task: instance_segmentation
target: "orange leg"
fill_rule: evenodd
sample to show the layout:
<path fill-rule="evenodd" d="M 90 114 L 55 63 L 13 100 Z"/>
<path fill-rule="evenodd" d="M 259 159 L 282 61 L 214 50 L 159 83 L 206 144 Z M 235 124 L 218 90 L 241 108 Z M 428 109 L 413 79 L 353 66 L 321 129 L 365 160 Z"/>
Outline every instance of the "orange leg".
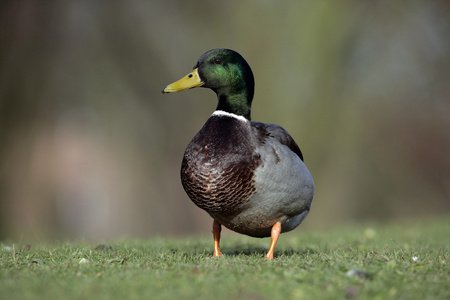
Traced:
<path fill-rule="evenodd" d="M 213 228 L 214 246 L 214 252 L 213 256 L 216 257 L 218 257 L 222 256 L 220 250 L 219 245 L 220 241 L 221 225 L 220 223 L 215 220 L 213 222 Z"/>
<path fill-rule="evenodd" d="M 273 260 L 273 255 L 276 243 L 281 233 L 281 224 L 282 223 L 278 222 L 274 224 L 271 231 L 271 243 L 270 248 L 267 254 L 266 255 L 266 259 L 271 260 Z"/>

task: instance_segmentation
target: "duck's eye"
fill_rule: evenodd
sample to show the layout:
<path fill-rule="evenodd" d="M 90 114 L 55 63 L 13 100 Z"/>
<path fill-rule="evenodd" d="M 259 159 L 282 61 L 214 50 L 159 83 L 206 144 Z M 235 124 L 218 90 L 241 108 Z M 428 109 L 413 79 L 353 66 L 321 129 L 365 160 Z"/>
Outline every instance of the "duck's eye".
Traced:
<path fill-rule="evenodd" d="M 215 58 L 214 61 L 215 64 L 222 64 L 223 60 L 220 58 Z"/>

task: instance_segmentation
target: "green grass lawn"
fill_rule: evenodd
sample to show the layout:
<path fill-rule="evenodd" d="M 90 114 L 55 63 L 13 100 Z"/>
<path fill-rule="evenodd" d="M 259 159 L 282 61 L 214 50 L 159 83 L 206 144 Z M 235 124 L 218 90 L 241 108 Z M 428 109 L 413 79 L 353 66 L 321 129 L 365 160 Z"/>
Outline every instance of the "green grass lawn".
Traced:
<path fill-rule="evenodd" d="M 450 254 L 450 217 L 417 221 L 410 220 L 393 224 L 375 225 L 357 225 L 334 228 L 327 231 L 304 230 L 300 227 L 293 232 L 282 235 L 276 248 L 274 261 L 266 261 L 264 257 L 271 239 L 258 239 L 231 234 L 224 230 L 222 241 L 223 258 L 212 258 L 212 237 L 167 238 L 153 238 L 146 240 L 111 241 L 100 246 L 96 243 L 66 242 L 47 244 L 18 245 L 11 241 L 0 243 L 0 299 L 264 299 L 450 299 L 450 271 L 448 263 Z"/>

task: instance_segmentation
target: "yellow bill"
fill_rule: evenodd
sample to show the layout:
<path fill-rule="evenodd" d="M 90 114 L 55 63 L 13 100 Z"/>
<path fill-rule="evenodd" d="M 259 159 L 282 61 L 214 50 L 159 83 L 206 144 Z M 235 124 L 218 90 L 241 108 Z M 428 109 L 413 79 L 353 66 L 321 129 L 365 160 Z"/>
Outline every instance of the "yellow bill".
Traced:
<path fill-rule="evenodd" d="M 165 87 L 162 92 L 165 93 L 169 93 L 178 92 L 203 85 L 204 83 L 200 78 L 198 72 L 198 68 L 196 68 L 190 73 L 181 79 Z"/>

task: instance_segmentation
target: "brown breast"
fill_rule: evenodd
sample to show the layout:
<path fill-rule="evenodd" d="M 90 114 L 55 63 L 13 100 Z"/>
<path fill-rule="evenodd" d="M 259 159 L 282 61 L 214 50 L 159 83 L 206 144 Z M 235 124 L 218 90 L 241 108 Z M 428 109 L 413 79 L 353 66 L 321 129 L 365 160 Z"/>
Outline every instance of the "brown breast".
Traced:
<path fill-rule="evenodd" d="M 230 118 L 210 118 L 204 126 L 194 138 L 186 149 L 182 164 L 181 173 L 182 184 L 190 199 L 198 206 L 208 212 L 229 214 L 238 211 L 241 207 L 255 191 L 254 180 L 254 171 L 261 163 L 260 155 L 254 153 L 254 147 L 251 143 L 249 126 L 241 121 Z"/>

